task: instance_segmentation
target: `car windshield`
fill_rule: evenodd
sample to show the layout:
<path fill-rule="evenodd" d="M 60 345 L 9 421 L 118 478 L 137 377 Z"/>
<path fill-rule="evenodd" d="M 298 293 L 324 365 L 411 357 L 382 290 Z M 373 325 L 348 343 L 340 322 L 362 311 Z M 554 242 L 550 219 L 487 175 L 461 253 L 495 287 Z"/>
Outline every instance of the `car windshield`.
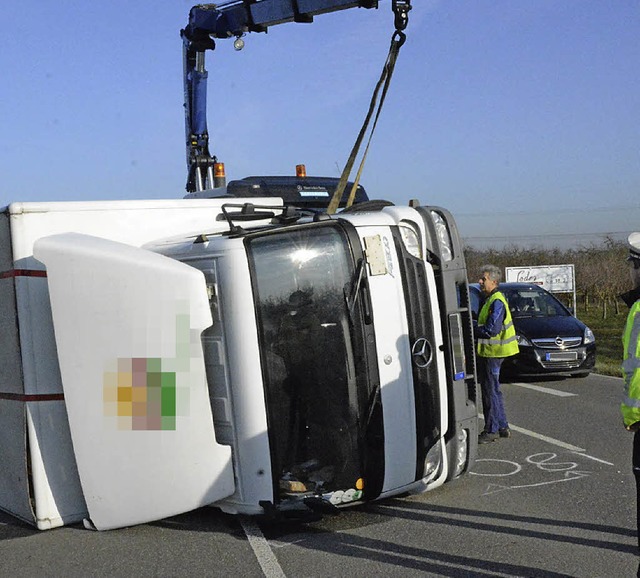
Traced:
<path fill-rule="evenodd" d="M 507 299 L 509 304 L 510 310 L 513 318 L 532 317 L 541 317 L 570 316 L 571 314 L 553 295 L 541 289 L 535 287 L 515 288 L 500 288 Z"/>

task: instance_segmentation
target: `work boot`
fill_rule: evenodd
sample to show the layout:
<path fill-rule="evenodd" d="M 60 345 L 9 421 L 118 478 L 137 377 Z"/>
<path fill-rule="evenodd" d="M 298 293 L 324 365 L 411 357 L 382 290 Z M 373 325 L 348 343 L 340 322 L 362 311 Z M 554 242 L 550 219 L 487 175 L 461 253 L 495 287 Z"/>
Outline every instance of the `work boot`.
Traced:
<path fill-rule="evenodd" d="M 511 432 L 508 426 L 505 428 L 498 429 L 499 437 L 503 438 L 507 438 L 511 437 Z"/>
<path fill-rule="evenodd" d="M 493 442 L 499 439 L 499 434 L 497 433 L 492 433 L 484 431 L 479 435 L 478 440 L 478 444 L 483 444 Z"/>

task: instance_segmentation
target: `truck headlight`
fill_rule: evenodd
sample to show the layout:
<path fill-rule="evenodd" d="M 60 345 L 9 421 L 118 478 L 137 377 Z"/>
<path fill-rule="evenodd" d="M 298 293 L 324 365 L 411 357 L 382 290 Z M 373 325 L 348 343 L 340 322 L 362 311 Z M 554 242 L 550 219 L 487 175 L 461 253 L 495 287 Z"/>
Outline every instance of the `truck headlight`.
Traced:
<path fill-rule="evenodd" d="M 468 446 L 468 431 L 465 429 L 461 429 L 457 435 L 457 441 L 458 441 L 456 454 L 454 457 L 454 465 L 453 463 L 454 470 L 452 479 L 457 477 L 462 474 L 467 464 Z"/>
<path fill-rule="evenodd" d="M 407 224 L 401 223 L 400 228 L 401 235 L 404 247 L 411 255 L 419 259 L 422 259 L 422 251 L 419 237 L 415 229 L 411 226 Z"/>
<path fill-rule="evenodd" d="M 442 253 L 442 260 L 446 262 L 453 260 L 453 251 L 451 238 L 445 221 L 441 215 L 435 211 L 431 211 L 431 215 L 435 226 L 436 233 L 440 242 Z"/>
<path fill-rule="evenodd" d="M 428 452 L 424 464 L 424 469 L 422 481 L 426 483 L 432 480 L 439 470 L 442 462 L 441 448 L 440 443 L 436 443 Z"/>

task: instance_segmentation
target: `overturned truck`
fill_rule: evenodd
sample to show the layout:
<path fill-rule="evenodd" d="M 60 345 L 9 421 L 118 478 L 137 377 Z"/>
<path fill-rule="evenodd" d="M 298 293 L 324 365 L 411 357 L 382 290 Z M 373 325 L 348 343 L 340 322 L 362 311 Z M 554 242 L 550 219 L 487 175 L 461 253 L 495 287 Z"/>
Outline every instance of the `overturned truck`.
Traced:
<path fill-rule="evenodd" d="M 446 210 L 413 202 L 403 207 L 365 200 L 331 216 L 304 205 L 310 199 L 292 179 L 292 198 L 280 197 L 223 197 L 158 201 L 15 203 L 0 212 L 0 462 L 0 508 L 42 529 L 83 521 L 89 528 L 110 529 L 159 519 L 210 504 L 231 513 L 293 516 L 342 508 L 403 493 L 429 490 L 467 471 L 475 460 L 477 437 L 477 392 L 466 270 L 456 223 Z"/>

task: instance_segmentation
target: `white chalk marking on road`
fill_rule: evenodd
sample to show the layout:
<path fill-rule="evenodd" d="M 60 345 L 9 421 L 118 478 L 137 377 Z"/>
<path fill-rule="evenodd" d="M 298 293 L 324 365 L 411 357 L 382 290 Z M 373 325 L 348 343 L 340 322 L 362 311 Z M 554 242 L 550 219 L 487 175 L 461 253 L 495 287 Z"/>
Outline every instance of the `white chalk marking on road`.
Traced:
<path fill-rule="evenodd" d="M 486 491 L 481 495 L 490 495 L 506 490 L 523 489 L 543 486 L 558 483 L 577 480 L 590 475 L 590 472 L 572 471 L 568 471 L 564 473 L 564 477 L 552 480 L 530 484 L 509 486 L 497 484 L 488 484 Z"/>
<path fill-rule="evenodd" d="M 295 545 L 304 542 L 308 540 L 308 538 L 303 538 L 305 539 L 287 541 L 285 540 L 273 540 L 270 544 L 272 549 L 283 548 Z"/>
<path fill-rule="evenodd" d="M 469 471 L 469 475 L 483 476 L 492 477 L 504 477 L 514 475 L 518 473 L 522 470 L 522 466 L 516 462 L 511 461 L 509 460 L 495 459 L 477 458 L 476 461 L 476 465 L 480 462 L 496 462 L 509 464 L 510 466 L 514 466 L 514 470 L 504 473 L 484 473 Z"/>
<path fill-rule="evenodd" d="M 561 397 L 577 396 L 578 394 L 562 391 L 557 390 L 533 384 L 517 382 L 513 382 L 509 384 L 512 385 L 529 389 L 543 393 L 545 393 Z"/>
<path fill-rule="evenodd" d="M 261 568 L 266 578 L 286 578 L 286 577 L 278 561 L 256 522 L 248 517 L 241 517 L 241 524 Z"/>

